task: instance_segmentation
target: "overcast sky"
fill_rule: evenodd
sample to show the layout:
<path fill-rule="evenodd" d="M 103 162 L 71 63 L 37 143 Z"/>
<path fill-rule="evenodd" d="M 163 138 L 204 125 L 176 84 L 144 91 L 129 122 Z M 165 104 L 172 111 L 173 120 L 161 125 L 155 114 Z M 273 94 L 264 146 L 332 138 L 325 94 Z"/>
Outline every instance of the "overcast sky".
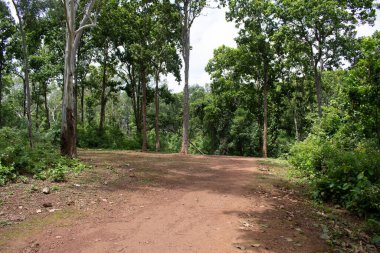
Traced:
<path fill-rule="evenodd" d="M 207 73 L 204 69 L 208 62 L 213 56 L 213 50 L 224 44 L 228 46 L 236 46 L 234 39 L 237 35 L 238 31 L 235 27 L 233 23 L 228 23 L 225 19 L 225 9 L 208 9 L 204 11 L 203 15 L 196 19 L 191 30 L 191 45 L 192 47 L 190 59 L 190 69 L 189 84 L 192 85 L 198 84 L 203 86 L 211 81 Z M 377 19 L 374 26 L 365 25 L 358 28 L 358 36 L 371 36 L 375 30 L 380 30 L 380 11 L 377 11 Z M 179 86 L 173 77 L 169 76 L 167 80 L 170 89 L 175 92 L 179 92 L 183 90 L 183 82 Z"/>

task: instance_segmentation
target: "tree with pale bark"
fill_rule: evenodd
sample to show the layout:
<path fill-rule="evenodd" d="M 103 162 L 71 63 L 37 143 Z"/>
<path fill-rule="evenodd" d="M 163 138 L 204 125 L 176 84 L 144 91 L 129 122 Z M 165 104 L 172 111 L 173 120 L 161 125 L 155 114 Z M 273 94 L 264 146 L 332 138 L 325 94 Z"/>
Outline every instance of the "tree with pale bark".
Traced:
<path fill-rule="evenodd" d="M 66 41 L 65 52 L 64 75 L 62 110 L 61 137 L 61 154 L 66 156 L 73 157 L 77 156 L 76 141 L 76 122 L 74 108 L 74 91 L 73 87 L 76 64 L 76 56 L 78 47 L 82 36 L 85 29 L 90 28 L 95 26 L 95 24 L 91 18 L 91 13 L 95 3 L 95 0 L 90 0 L 84 9 L 83 15 L 78 27 L 77 26 L 77 13 L 81 2 L 73 0 L 64 0 L 64 5 L 66 24 Z"/>

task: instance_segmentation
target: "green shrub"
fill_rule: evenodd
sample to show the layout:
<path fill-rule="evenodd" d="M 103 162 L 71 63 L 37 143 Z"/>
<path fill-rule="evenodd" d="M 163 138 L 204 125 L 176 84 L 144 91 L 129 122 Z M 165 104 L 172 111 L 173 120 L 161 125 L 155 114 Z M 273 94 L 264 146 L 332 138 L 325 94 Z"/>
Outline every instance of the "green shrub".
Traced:
<path fill-rule="evenodd" d="M 1 160 L 0 163 L 0 186 L 4 186 L 6 184 L 11 181 L 14 181 L 17 177 L 17 176 L 16 172 L 13 166 L 6 166 L 1 164 Z"/>
<path fill-rule="evenodd" d="M 337 146 L 334 137 L 328 140 L 314 134 L 308 137 L 305 141 L 297 143 L 291 148 L 289 162 L 304 176 L 310 179 L 312 183 L 312 194 L 314 198 L 325 201 L 331 201 L 340 205 L 348 209 L 361 216 L 380 218 L 380 153 L 375 150 L 367 148 L 362 148 L 366 145 L 357 144 L 358 148 L 354 150 L 345 150 Z"/>
<path fill-rule="evenodd" d="M 61 182 L 65 180 L 65 175 L 72 172 L 75 173 L 79 173 L 86 167 L 77 160 L 68 159 L 63 157 L 59 154 L 57 146 L 53 144 L 55 142 L 51 138 L 57 134 L 46 133 L 34 133 L 34 147 L 32 150 L 29 146 L 28 139 L 26 131 L 22 131 L 6 127 L 0 129 L 0 140 L 8 140 L 5 142 L 0 142 L 0 185 L 3 185 L 18 178 L 23 182 L 27 181 L 26 175 L 32 176 L 37 179 L 44 180 L 50 179 L 52 181 L 57 182 Z"/>

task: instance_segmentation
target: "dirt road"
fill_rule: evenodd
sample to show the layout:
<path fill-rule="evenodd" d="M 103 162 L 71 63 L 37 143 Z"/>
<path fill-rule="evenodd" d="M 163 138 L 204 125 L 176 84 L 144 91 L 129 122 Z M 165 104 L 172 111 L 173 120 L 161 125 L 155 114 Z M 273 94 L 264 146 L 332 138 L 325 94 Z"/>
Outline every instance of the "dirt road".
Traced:
<path fill-rule="evenodd" d="M 320 228 L 314 211 L 304 203 L 304 199 L 297 191 L 277 176 L 284 169 L 269 164 L 264 160 L 249 158 L 169 155 L 163 154 L 147 154 L 127 152 L 81 151 L 80 158 L 94 166 L 94 171 L 77 179 L 77 194 L 57 193 L 62 203 L 72 202 L 77 214 L 50 223 L 24 236 L 19 236 L 0 247 L 0 252 L 74 252 L 93 253 L 102 252 L 149 253 L 156 252 L 169 253 L 196 252 L 200 253 L 267 252 L 279 253 L 290 252 L 328 252 L 328 248 L 320 237 Z"/>

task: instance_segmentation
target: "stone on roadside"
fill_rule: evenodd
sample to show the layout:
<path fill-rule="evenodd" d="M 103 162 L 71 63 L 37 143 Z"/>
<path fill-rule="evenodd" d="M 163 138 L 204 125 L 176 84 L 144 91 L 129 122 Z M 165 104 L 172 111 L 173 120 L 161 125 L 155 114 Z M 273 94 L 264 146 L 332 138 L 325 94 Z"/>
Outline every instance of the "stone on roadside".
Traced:
<path fill-rule="evenodd" d="M 44 187 L 42 190 L 43 193 L 46 194 L 50 194 L 50 188 L 48 187 Z"/>
<path fill-rule="evenodd" d="M 53 205 L 53 204 L 49 202 L 46 202 L 45 204 L 44 202 L 42 206 L 46 208 L 54 206 Z"/>

